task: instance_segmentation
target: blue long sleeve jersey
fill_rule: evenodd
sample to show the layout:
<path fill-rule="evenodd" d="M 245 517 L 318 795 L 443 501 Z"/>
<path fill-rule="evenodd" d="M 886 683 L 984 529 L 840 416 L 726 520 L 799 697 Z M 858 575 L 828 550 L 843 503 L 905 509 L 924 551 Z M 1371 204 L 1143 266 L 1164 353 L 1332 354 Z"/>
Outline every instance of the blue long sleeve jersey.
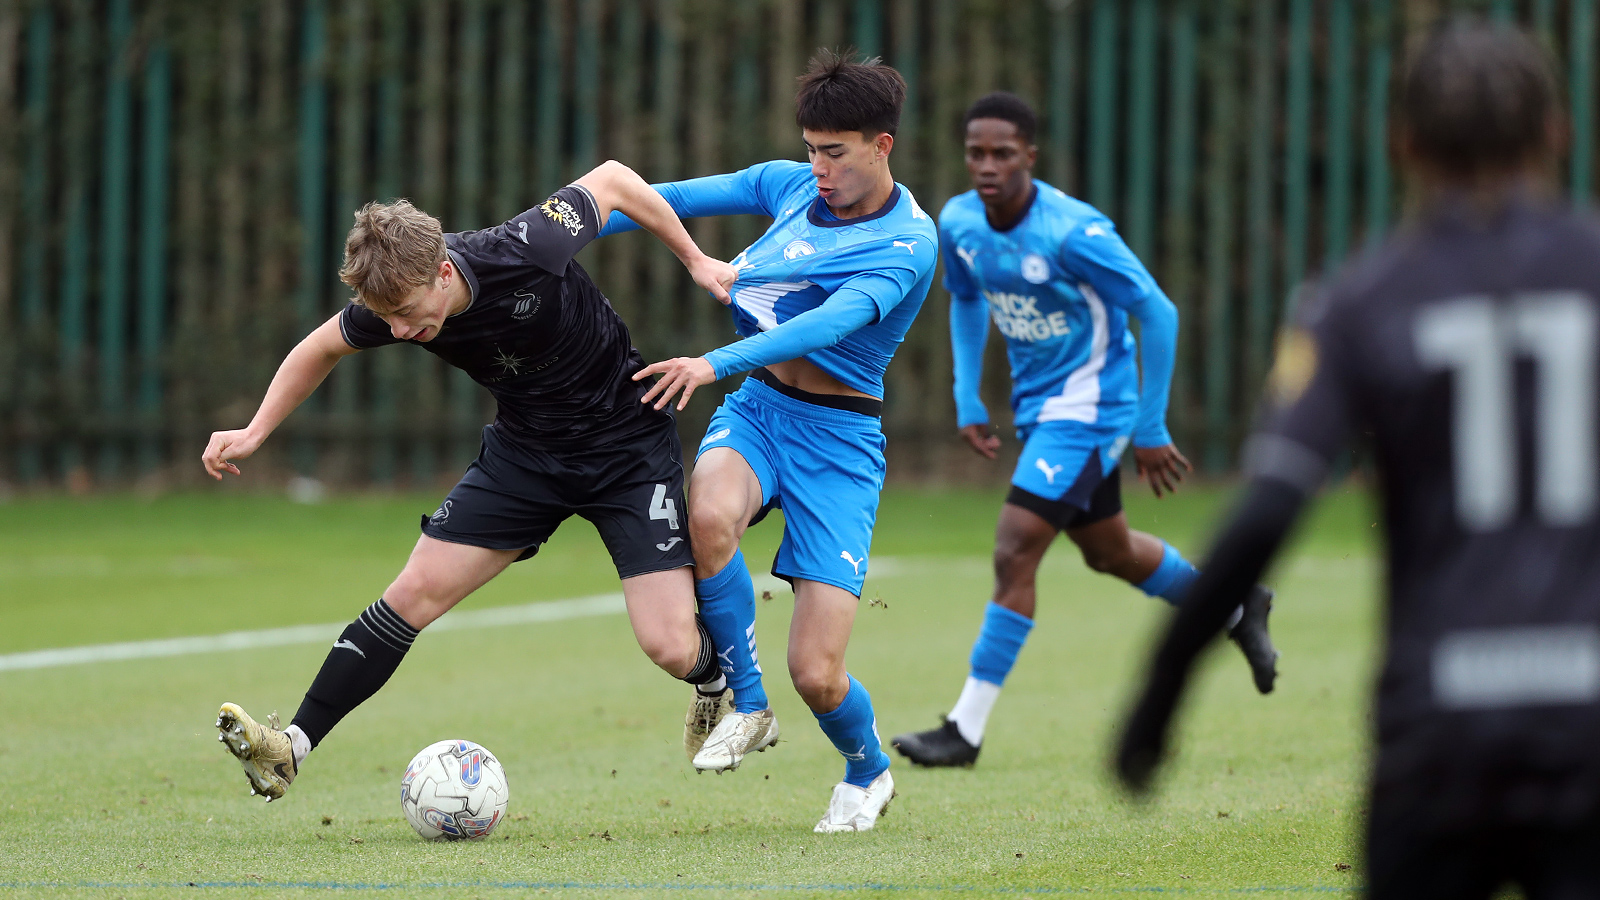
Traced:
<path fill-rule="evenodd" d="M 988 223 L 982 201 L 974 190 L 948 201 L 939 218 L 941 246 L 945 259 L 944 285 L 951 295 L 950 313 L 957 413 L 960 427 L 989 421 L 979 394 L 983 355 L 990 317 L 1006 340 L 1012 378 L 1012 408 L 1019 428 L 1050 421 L 1078 421 L 1112 433 L 1131 433 L 1135 447 L 1163 446 L 1171 442 L 1165 421 L 1175 356 L 1178 316 L 1175 308 L 1102 212 L 1036 179 L 1030 207 L 1015 226 L 1000 232 Z M 1140 355 L 1127 325 L 1130 314 L 1141 322 Z"/>
<path fill-rule="evenodd" d="M 780 159 L 735 172 L 654 186 L 681 217 L 758 213 L 775 219 L 765 233 L 732 261 L 739 274 L 730 292 L 736 334 L 746 338 L 706 354 L 718 377 L 802 357 L 851 388 L 881 399 L 885 369 L 921 306 L 932 283 L 937 261 L 938 230 L 907 189 L 897 184 L 888 202 L 876 213 L 845 220 L 835 217 L 820 197 L 808 164 Z M 632 220 L 615 211 L 600 236 L 638 228 Z"/>

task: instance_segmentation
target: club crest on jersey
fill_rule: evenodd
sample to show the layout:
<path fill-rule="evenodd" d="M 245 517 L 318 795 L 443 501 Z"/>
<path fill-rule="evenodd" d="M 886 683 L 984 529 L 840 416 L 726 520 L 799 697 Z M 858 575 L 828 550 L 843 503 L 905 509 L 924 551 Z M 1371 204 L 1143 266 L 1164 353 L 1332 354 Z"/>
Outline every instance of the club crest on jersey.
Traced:
<path fill-rule="evenodd" d="M 1021 261 L 1021 274 L 1026 281 L 1035 284 L 1041 284 L 1049 280 L 1050 272 L 1048 263 L 1044 257 L 1035 253 L 1031 253 L 1024 256 Z"/>
<path fill-rule="evenodd" d="M 813 245 L 806 241 L 797 239 L 786 245 L 783 251 L 784 260 L 793 260 L 805 256 L 811 255 L 815 253 L 815 249 Z"/>
<path fill-rule="evenodd" d="M 553 196 L 544 201 L 539 208 L 544 215 L 569 231 L 572 236 L 577 236 L 584 226 L 580 214 L 570 203 L 565 200 Z"/>

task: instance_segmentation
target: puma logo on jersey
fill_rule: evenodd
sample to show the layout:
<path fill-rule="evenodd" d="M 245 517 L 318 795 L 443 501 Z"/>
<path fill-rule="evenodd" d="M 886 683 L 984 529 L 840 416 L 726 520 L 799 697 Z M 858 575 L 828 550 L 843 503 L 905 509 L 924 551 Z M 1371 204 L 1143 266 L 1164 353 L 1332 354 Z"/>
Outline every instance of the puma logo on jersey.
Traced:
<path fill-rule="evenodd" d="M 681 537 L 673 537 L 664 543 L 658 544 L 656 545 L 657 549 L 666 552 L 671 550 L 675 545 L 683 540 Z"/>
<path fill-rule="evenodd" d="M 976 252 L 958 246 L 955 251 L 958 257 L 964 261 L 969 269 L 977 272 L 976 257 Z"/>
<path fill-rule="evenodd" d="M 846 551 L 841 551 L 840 557 L 846 561 L 851 563 L 856 575 L 860 575 L 859 565 L 865 561 L 865 556 L 859 559 L 854 558 Z"/>
<path fill-rule="evenodd" d="M 1054 477 L 1062 471 L 1064 467 L 1061 465 L 1053 466 L 1048 465 L 1046 461 L 1041 458 L 1036 460 L 1036 467 L 1044 474 L 1047 479 L 1047 483 L 1054 485 Z"/>
<path fill-rule="evenodd" d="M 895 239 L 891 244 L 896 247 L 902 247 L 908 250 L 909 254 L 914 255 L 914 246 L 918 241 L 903 242 Z"/>
<path fill-rule="evenodd" d="M 365 659 L 366 655 L 353 641 L 346 639 L 342 639 L 333 644 L 333 649 L 346 649 L 355 651 Z"/>

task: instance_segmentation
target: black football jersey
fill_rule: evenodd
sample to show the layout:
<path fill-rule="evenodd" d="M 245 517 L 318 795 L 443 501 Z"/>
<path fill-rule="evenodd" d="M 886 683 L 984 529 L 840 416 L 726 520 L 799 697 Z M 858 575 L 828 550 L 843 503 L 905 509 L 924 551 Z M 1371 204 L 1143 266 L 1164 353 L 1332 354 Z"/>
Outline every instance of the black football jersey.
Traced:
<path fill-rule="evenodd" d="M 580 185 L 568 185 L 537 206 L 491 229 L 445 235 L 447 254 L 468 283 L 472 299 L 468 308 L 448 318 L 432 340 L 414 343 L 463 371 L 490 391 L 498 403 L 496 423 L 511 439 L 528 441 L 547 448 L 597 447 L 666 415 L 639 403 L 645 386 L 630 379 L 644 364 L 624 323 L 588 275 L 571 257 L 597 235 L 602 223 L 592 195 Z M 345 341 L 354 348 L 367 349 L 399 342 L 379 316 L 352 301 L 341 313 L 340 323 Z"/>
<path fill-rule="evenodd" d="M 1600 774 L 1600 435 L 1596 411 L 1600 375 L 1600 221 L 1527 197 L 1490 214 L 1463 201 L 1445 204 L 1371 257 L 1354 265 L 1311 301 L 1281 343 L 1269 389 L 1276 409 L 1246 452 L 1252 471 L 1311 489 L 1352 436 L 1363 436 L 1375 455 L 1388 548 L 1386 650 L 1378 691 L 1379 782 L 1412 784 L 1419 791 L 1448 778 L 1456 795 L 1497 766 L 1546 768 L 1551 777 L 1593 783 Z"/>

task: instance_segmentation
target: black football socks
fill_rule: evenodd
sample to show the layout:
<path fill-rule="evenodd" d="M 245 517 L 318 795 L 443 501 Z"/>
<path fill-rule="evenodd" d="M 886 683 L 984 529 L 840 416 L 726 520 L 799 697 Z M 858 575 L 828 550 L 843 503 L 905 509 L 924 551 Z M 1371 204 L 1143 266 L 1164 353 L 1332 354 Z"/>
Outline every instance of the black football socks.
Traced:
<path fill-rule="evenodd" d="M 714 644 L 710 634 L 703 621 L 697 616 L 696 621 L 700 642 L 697 660 L 690 672 L 683 676 L 682 680 L 694 685 L 701 693 L 709 696 L 720 694 L 726 687 L 726 680 L 720 668 Z"/>
<path fill-rule="evenodd" d="M 382 599 L 365 609 L 343 632 L 331 650 L 306 695 L 291 724 L 300 728 L 314 748 L 340 720 L 379 690 L 397 669 L 419 632 L 411 626 Z"/>

